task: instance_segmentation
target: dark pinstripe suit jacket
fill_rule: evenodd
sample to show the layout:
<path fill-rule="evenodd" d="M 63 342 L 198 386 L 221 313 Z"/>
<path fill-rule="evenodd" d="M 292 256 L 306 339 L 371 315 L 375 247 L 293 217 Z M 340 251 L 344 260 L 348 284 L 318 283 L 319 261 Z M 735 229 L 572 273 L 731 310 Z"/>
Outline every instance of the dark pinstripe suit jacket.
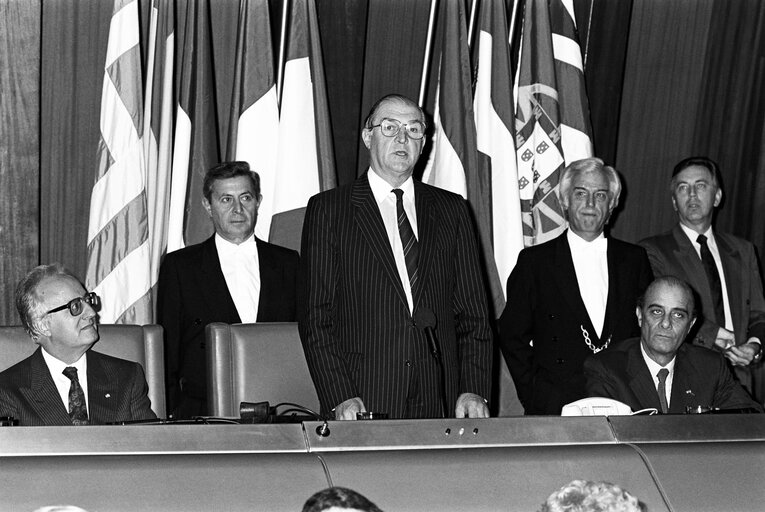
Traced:
<path fill-rule="evenodd" d="M 415 385 L 422 391 L 419 417 L 441 417 L 439 368 L 428 351 L 427 337 L 413 323 L 382 218 L 365 174 L 354 183 L 313 196 L 307 207 L 301 247 L 301 292 L 299 296 L 299 328 L 308 363 L 324 413 L 328 412 L 343 401 L 359 396 L 369 411 L 386 412 L 393 418 L 403 417 L 410 386 Z M 437 319 L 436 335 L 440 344 L 446 374 L 447 404 L 452 415 L 458 394 L 470 391 L 488 399 L 490 388 L 492 337 L 489 325 L 485 290 L 479 264 L 476 240 L 465 201 L 457 195 L 414 181 L 419 241 L 419 283 L 413 295 L 414 308 L 427 307 L 433 311 Z"/>
<path fill-rule="evenodd" d="M 502 351 L 514 381 L 518 395 L 527 415 L 559 415 L 563 405 L 585 397 L 585 385 L 582 367 L 586 357 L 592 353 L 584 341 L 582 328 L 586 329 L 593 344 L 601 347 L 610 336 L 613 346 L 623 340 L 640 334 L 635 313 L 637 299 L 645 290 L 653 278 L 649 262 L 645 252 L 641 247 L 610 237 L 608 241 L 607 261 L 609 285 L 602 336 L 598 338 L 580 294 L 580 287 L 588 284 L 578 282 L 567 237 L 565 233 L 546 243 L 522 250 L 507 283 L 507 305 L 500 319 L 500 339 Z"/>
<path fill-rule="evenodd" d="M 86 354 L 87 360 L 88 393 L 87 399 L 91 424 L 103 424 L 113 422 L 150 419 L 156 418 L 147 394 L 148 388 L 143 369 L 139 364 L 89 350 Z M 0 373 L 0 416 L 11 416 L 19 420 L 20 426 L 72 426 L 72 422 L 57 390 L 39 347 L 31 356 Z"/>
<path fill-rule="evenodd" d="M 184 379 L 186 395 L 193 397 L 203 407 L 189 413 L 193 415 L 206 414 L 206 375 L 205 326 L 211 322 L 240 323 L 240 318 L 227 287 L 218 256 L 214 236 L 204 242 L 167 254 L 162 264 L 158 285 L 158 320 L 165 332 L 167 379 L 168 411 L 177 414 L 182 399 L 179 388 L 179 380 Z M 261 285 L 257 322 L 295 321 L 298 265 L 298 252 L 256 239 L 260 269 Z"/>

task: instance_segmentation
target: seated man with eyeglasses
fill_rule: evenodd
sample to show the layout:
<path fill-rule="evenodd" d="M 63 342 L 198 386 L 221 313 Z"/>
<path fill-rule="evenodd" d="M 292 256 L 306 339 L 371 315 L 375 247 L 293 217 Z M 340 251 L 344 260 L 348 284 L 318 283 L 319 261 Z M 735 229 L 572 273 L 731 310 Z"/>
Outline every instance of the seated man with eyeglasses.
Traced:
<path fill-rule="evenodd" d="M 18 284 L 15 295 L 16 305 L 24 327 L 39 348 L 28 358 L 0 373 L 0 417 L 13 417 L 23 426 L 73 426 L 150 419 L 156 418 L 147 395 L 148 387 L 142 367 L 136 363 L 98 353 L 89 349 L 99 340 L 97 313 L 101 306 L 100 298 L 93 292 L 87 293 L 79 280 L 57 263 L 35 267 Z"/>

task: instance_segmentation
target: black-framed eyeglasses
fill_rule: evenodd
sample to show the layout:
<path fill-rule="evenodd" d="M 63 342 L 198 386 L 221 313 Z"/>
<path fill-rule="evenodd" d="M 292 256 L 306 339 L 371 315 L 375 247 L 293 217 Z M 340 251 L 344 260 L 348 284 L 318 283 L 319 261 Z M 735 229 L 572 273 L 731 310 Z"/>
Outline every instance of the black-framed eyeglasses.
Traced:
<path fill-rule="evenodd" d="M 422 139 L 425 134 L 426 128 L 425 124 L 420 121 L 414 121 L 409 123 L 403 124 L 396 120 L 393 119 L 383 118 L 379 124 L 370 126 L 370 130 L 379 127 L 383 136 L 388 137 L 393 137 L 397 136 L 402 128 L 404 129 L 409 137 L 415 140 Z"/>
<path fill-rule="evenodd" d="M 45 314 L 49 314 L 68 309 L 72 316 L 78 316 L 82 313 L 84 308 L 83 303 L 84 302 L 91 306 L 92 309 L 97 312 L 101 309 L 101 298 L 94 292 L 90 292 L 81 297 L 77 297 L 69 301 L 68 303 L 52 309 L 46 312 Z"/>

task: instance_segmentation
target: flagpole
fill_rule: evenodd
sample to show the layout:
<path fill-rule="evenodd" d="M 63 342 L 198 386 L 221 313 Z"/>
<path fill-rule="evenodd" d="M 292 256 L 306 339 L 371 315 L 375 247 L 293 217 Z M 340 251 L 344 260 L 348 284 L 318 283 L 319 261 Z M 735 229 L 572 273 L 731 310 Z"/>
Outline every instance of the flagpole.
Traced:
<path fill-rule="evenodd" d="M 468 49 L 472 48 L 473 34 L 474 27 L 476 20 L 476 12 L 477 8 L 478 0 L 472 0 L 471 12 L 469 24 L 468 29 Z"/>
<path fill-rule="evenodd" d="M 514 0 L 513 5 L 512 14 L 510 20 L 509 32 L 508 39 L 508 45 L 512 45 L 514 34 L 516 22 L 517 14 L 518 7 L 520 3 L 524 2 L 524 0 Z"/>
<path fill-rule="evenodd" d="M 428 74 L 428 66 L 430 58 L 434 28 L 434 23 L 437 0 L 431 0 L 431 8 L 430 12 L 426 45 L 421 78 L 421 84 L 418 104 L 422 108 L 424 104 Z"/>
<path fill-rule="evenodd" d="M 278 101 L 279 106 L 281 106 L 283 81 L 284 66 L 285 60 L 286 30 L 287 25 L 288 5 L 290 0 L 283 0 L 283 5 L 280 38 L 280 44 L 277 79 Z"/>

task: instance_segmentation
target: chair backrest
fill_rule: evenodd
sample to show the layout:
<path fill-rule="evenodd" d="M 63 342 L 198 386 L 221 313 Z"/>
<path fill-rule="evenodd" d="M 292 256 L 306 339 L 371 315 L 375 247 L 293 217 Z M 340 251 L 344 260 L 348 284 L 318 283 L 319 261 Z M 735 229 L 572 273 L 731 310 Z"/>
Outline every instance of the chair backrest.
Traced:
<path fill-rule="evenodd" d="M 306 208 L 304 207 L 275 214 L 272 219 L 269 236 L 269 242 L 281 246 L 300 252 L 301 244 L 302 230 Z"/>
<path fill-rule="evenodd" d="M 208 406 L 210 414 L 221 417 L 239 417 L 239 406 L 242 401 L 255 402 L 268 401 L 271 406 L 284 402 L 293 402 L 318 412 L 319 402 L 308 368 L 298 333 L 297 323 L 285 323 L 231 324 L 213 323 L 206 326 L 208 379 Z"/>
<path fill-rule="evenodd" d="M 164 367 L 164 348 L 162 327 L 158 325 L 99 325 L 100 340 L 92 348 L 101 353 L 140 363 L 144 369 L 149 389 L 148 395 L 151 401 L 151 408 L 159 418 L 166 418 Z M 4 370 L 29 356 L 36 350 L 37 346 L 21 326 L 0 326 L 0 371 Z"/>

